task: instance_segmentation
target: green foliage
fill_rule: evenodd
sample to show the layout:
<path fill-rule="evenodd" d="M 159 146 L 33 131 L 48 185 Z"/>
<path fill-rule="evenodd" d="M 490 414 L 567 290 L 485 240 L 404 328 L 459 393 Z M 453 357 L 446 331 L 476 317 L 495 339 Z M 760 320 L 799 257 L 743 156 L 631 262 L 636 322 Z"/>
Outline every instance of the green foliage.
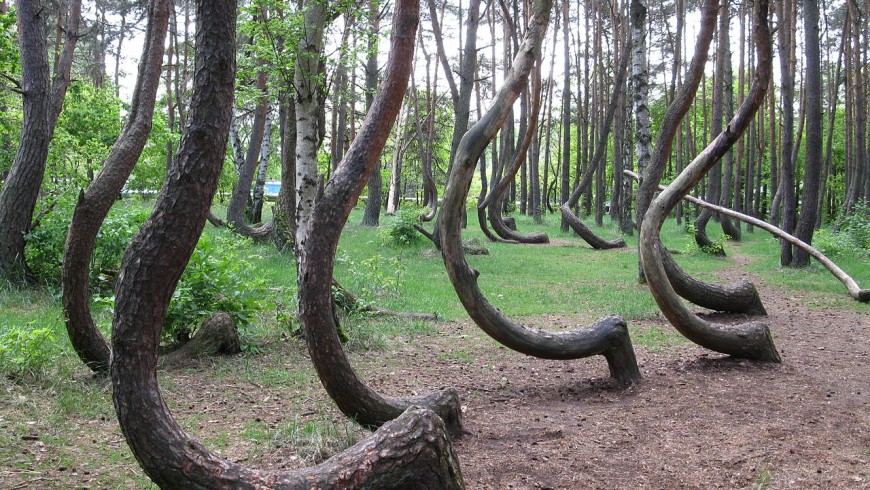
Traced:
<path fill-rule="evenodd" d="M 693 223 L 687 222 L 685 229 L 686 234 L 692 237 L 692 240 L 687 243 L 684 252 L 688 254 L 695 254 L 702 253 L 716 256 L 724 254 L 724 242 L 731 238 L 723 232 L 714 238 L 709 238 L 713 245 L 705 246 L 698 246 L 694 239 L 696 233 L 696 229 Z"/>
<path fill-rule="evenodd" d="M 381 228 L 381 237 L 384 244 L 388 246 L 397 247 L 408 247 L 420 241 L 421 235 L 414 227 L 415 224 L 419 224 L 420 208 L 415 206 L 406 206 L 398 210 L 398 212 Z"/>
<path fill-rule="evenodd" d="M 839 231 L 833 231 L 826 229 L 822 229 L 815 233 L 812 244 L 829 257 L 836 257 L 850 255 L 855 255 L 865 258 L 870 258 L 870 203 L 860 202 L 854 206 L 851 214 L 842 220 Z"/>
<path fill-rule="evenodd" d="M 64 100 L 63 110 L 60 115 L 51 143 L 46 168 L 46 178 L 42 187 L 51 194 L 58 194 L 72 188 L 76 190 L 85 186 L 99 169 L 112 146 L 120 133 L 122 125 L 121 111 L 122 103 L 114 94 L 114 88 L 109 86 L 99 88 L 84 82 L 76 81 L 71 84 Z"/>
<path fill-rule="evenodd" d="M 31 323 L 24 328 L 15 326 L 8 329 L 0 335 L 0 370 L 10 377 L 21 377 L 37 374 L 50 364 L 52 360 L 57 354 L 57 345 L 53 331 L 49 328 L 34 328 L 35 324 Z"/>
<path fill-rule="evenodd" d="M 26 253 L 28 258 L 28 264 L 43 283 L 53 287 L 60 285 L 60 278 L 64 246 L 75 204 L 75 199 L 71 192 L 65 192 L 58 197 L 50 212 L 44 216 L 39 226 L 27 235 Z M 131 239 L 150 214 L 147 209 L 135 203 L 120 203 L 111 210 L 98 234 L 91 266 L 91 279 L 99 281 L 102 289 L 111 289 L 114 285 L 110 272 L 118 269 L 123 253 Z"/>
<path fill-rule="evenodd" d="M 11 166 L 17 147 L 18 138 L 22 122 L 21 97 L 17 94 L 9 90 L 1 90 L 0 95 L 0 173 L 8 171 Z M 0 15 L 0 73 L 14 79 L 20 78 L 20 63 L 14 12 L 11 8 L 8 13 Z"/>
<path fill-rule="evenodd" d="M 354 260 L 345 251 L 340 251 L 337 255 L 336 261 L 339 266 L 346 269 L 351 276 L 347 286 L 364 300 L 369 300 L 398 295 L 405 269 L 401 261 L 396 257 L 377 254 L 364 259 Z"/>
<path fill-rule="evenodd" d="M 168 143 L 173 149 L 177 149 L 180 136 L 170 130 L 166 115 L 160 111 L 155 111 L 152 121 L 152 128 L 143 151 L 124 188 L 133 191 L 156 191 L 161 188 L 166 175 Z"/>
<path fill-rule="evenodd" d="M 204 319 L 216 312 L 223 311 L 230 315 L 240 329 L 249 325 L 255 312 L 263 307 L 262 294 L 266 288 L 265 280 L 257 274 L 257 268 L 252 264 L 257 258 L 253 255 L 251 242 L 237 236 L 213 237 L 203 234 L 173 294 L 163 331 L 166 340 L 176 342 L 188 339 Z"/>

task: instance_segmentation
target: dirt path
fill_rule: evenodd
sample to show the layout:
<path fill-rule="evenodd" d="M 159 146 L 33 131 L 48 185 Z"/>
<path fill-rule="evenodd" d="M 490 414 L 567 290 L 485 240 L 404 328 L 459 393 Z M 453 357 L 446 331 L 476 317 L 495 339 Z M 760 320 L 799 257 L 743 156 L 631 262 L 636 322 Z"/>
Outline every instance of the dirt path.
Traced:
<path fill-rule="evenodd" d="M 469 434 L 457 444 L 469 488 L 824 488 L 870 488 L 870 319 L 867 313 L 812 309 L 802 305 L 808 295 L 760 287 L 783 364 L 763 365 L 729 359 L 688 344 L 657 353 L 639 346 L 637 354 L 645 380 L 626 390 L 615 389 L 607 380 L 606 365 L 602 359 L 568 362 L 541 361 L 491 348 L 482 352 L 493 360 L 494 371 L 465 369 L 454 378 L 441 383 L 458 386 L 468 404 L 466 417 Z M 638 323 L 666 330 L 670 327 L 659 319 Z"/>
<path fill-rule="evenodd" d="M 366 380 L 386 394 L 420 393 L 433 386 L 453 386 L 459 391 L 465 410 L 466 434 L 455 443 L 469 489 L 690 488 L 870 488 L 870 312 L 824 306 L 826 297 L 760 286 L 782 362 L 781 366 L 728 359 L 681 341 L 661 318 L 630 322 L 644 381 L 625 390 L 612 386 L 604 358 L 564 362 L 538 360 L 499 347 L 472 324 L 455 322 L 440 324 L 437 331 L 388 350 L 354 354 L 354 364 Z M 276 444 L 275 430 L 294 420 L 322 419 L 324 413 L 343 421 L 318 384 L 300 342 L 287 338 L 278 352 L 256 358 L 256 366 L 243 359 L 216 360 L 197 369 L 161 375 L 163 389 L 175 414 L 187 430 L 229 458 L 262 467 L 287 468 L 302 466 L 292 442 Z M 7 386 L 9 405 L 0 404 L 0 422 L 17 456 L 0 466 L 0 488 L 141 487 L 144 480 L 117 427 L 105 386 L 95 406 L 69 416 L 62 427 L 48 425 L 38 414 L 52 411 L 53 393 L 24 392 L 25 387 Z M 524 320 L 540 328 L 569 327 L 582 320 L 556 316 L 540 316 Z M 646 334 L 666 337 L 665 347 L 644 347 L 639 338 Z M 743 272 L 724 270 L 721 278 L 732 280 Z M 95 384 L 83 375 L 74 383 Z M 287 365 L 300 370 L 287 375 Z M 55 430 L 60 438 L 45 437 Z"/>

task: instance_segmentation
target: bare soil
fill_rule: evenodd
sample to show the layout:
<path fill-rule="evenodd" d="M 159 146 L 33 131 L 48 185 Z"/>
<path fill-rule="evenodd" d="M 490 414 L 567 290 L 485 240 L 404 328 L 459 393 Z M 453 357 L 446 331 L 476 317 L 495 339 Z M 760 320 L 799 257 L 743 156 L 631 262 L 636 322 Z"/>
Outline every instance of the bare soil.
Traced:
<path fill-rule="evenodd" d="M 728 358 L 681 341 L 661 317 L 630 322 L 635 335 L 665 332 L 663 345 L 635 345 L 644 381 L 626 388 L 611 383 L 604 358 L 569 361 L 545 361 L 518 354 L 497 345 L 469 322 L 440 323 L 435 333 L 421 335 L 387 350 L 353 354 L 355 366 L 369 383 L 385 393 L 398 395 L 423 392 L 433 387 L 452 386 L 459 391 L 464 407 L 465 434 L 455 443 L 468 489 L 682 488 L 870 488 L 870 308 L 845 308 L 834 297 L 767 287 L 750 277 L 759 286 L 783 364 L 761 364 Z M 189 431 L 229 458 L 262 467 L 297 467 L 309 462 L 293 447 L 268 434 L 290 421 L 341 419 L 307 367 L 302 343 L 289 338 L 262 357 L 209 361 L 193 369 L 160 375 L 172 411 Z M 109 402 L 89 413 L 71 413 L 63 427 L 55 427 L 32 412 L 33 425 L 17 425 L 14 410 L 52 410 L 51 394 L 7 384 L 0 411 L 0 430 L 14 430 L 15 460 L 0 463 L 0 488 L 142 487 L 144 480 L 115 423 Z M 594 319 L 541 316 L 522 320 L 539 328 L 566 328 Z M 282 364 L 304 370 L 290 379 L 281 377 Z M 100 385 L 82 372 L 72 383 Z M 734 280 L 742 273 L 732 269 L 721 272 L 722 280 Z M 65 438 L 52 437 L 51 431 L 65 433 Z M 253 431 L 261 430 L 268 435 L 257 438 Z"/>

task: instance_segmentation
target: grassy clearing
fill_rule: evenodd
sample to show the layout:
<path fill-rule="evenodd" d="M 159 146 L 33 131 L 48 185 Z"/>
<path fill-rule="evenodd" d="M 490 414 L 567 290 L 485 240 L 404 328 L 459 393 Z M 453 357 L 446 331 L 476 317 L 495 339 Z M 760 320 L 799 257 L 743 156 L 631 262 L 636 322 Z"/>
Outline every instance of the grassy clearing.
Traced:
<path fill-rule="evenodd" d="M 270 287 L 262 293 L 266 306 L 243 332 L 249 350 L 239 357 L 210 360 L 196 368 L 159 374 L 162 391 L 181 426 L 213 447 L 238 460 L 255 460 L 265 452 L 281 451 L 292 464 L 303 465 L 319 461 L 357 441 L 365 432 L 337 412 L 321 389 L 302 342 L 291 335 L 299 326 L 293 314 L 296 307 L 295 262 L 292 256 L 279 254 L 270 245 L 251 245 L 256 258 L 249 277 L 263 277 Z M 108 380 L 90 377 L 67 341 L 58 297 L 41 291 L 0 290 L 0 360 L 0 486 L 51 481 L 52 485 L 121 488 L 147 488 L 150 484 L 136 465 L 117 427 Z M 544 230 L 551 236 L 552 246 L 521 246 L 487 243 L 476 227 L 466 231 L 466 239 L 479 238 L 489 249 L 491 255 L 468 257 L 470 265 L 481 272 L 479 284 L 489 300 L 506 314 L 542 328 L 569 328 L 614 313 L 629 319 L 634 345 L 659 352 L 687 342 L 677 333 L 648 322 L 659 311 L 645 286 L 637 285 L 636 237 L 627 237 L 629 248 L 615 251 L 594 251 L 573 235 L 558 231 L 558 220 L 551 216 L 543 227 L 519 217 L 520 230 Z M 434 312 L 446 320 L 469 321 L 455 294 L 439 256 L 427 241 L 399 249 L 384 246 L 378 230 L 359 225 L 360 215 L 355 211 L 341 240 L 335 276 L 364 301 L 401 311 Z M 817 265 L 805 270 L 781 269 L 778 264 L 778 243 L 763 233 L 746 234 L 743 244 L 725 244 L 730 257 L 718 258 L 696 253 L 681 254 L 677 259 L 690 273 L 709 280 L 717 271 L 744 262 L 768 284 L 789 288 L 819 308 L 841 305 L 864 310 L 869 307 L 850 300 L 840 284 Z M 349 338 L 346 347 L 352 355 L 397 349 L 417 338 L 438 333 L 444 324 L 353 315 L 341 318 Z M 247 407 L 259 415 L 254 419 L 217 419 L 211 412 L 218 394 L 194 391 L 204 376 L 220 388 L 223 403 Z M 439 360 L 472 365 L 491 363 L 457 337 L 452 350 L 439 354 Z M 665 243 L 671 249 L 693 251 L 692 238 L 671 222 L 662 230 Z M 870 264 L 857 258 L 841 257 L 837 262 L 862 285 L 870 284 Z M 593 228 L 604 237 L 617 236 L 616 227 Z M 229 233 L 209 226 L 205 232 L 215 238 Z M 107 323 L 111 314 L 95 305 L 95 312 Z"/>

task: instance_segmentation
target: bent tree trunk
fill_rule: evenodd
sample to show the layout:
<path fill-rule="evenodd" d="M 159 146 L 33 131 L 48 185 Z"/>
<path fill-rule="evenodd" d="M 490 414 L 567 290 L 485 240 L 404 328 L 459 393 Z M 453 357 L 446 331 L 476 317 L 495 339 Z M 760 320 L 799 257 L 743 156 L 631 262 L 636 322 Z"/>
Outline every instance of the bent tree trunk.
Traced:
<path fill-rule="evenodd" d="M 728 125 L 652 203 L 641 229 L 641 254 L 650 290 L 663 313 L 678 331 L 697 344 L 715 351 L 731 355 L 755 360 L 779 362 L 780 358 L 767 325 L 755 322 L 733 326 L 722 325 L 704 321 L 689 310 L 682 302 L 670 283 L 661 260 L 660 239 L 660 229 L 667 215 L 681 199 L 719 160 L 739 138 L 764 100 L 764 95 L 771 76 L 771 43 L 767 20 L 768 0 L 758 0 L 754 8 L 754 37 L 758 59 L 754 81 L 744 102 Z"/>
<path fill-rule="evenodd" d="M 767 314 L 756 288 L 752 283 L 743 279 L 729 284 L 721 285 L 698 280 L 687 273 L 679 266 L 664 246 L 660 242 L 658 246 L 661 255 L 661 259 L 670 282 L 676 293 L 693 304 L 716 311 L 754 315 L 763 315 Z M 684 200 L 699 204 L 706 209 L 713 206 L 705 202 L 690 196 L 683 196 Z M 638 181 L 638 174 L 624 169 L 623 174 Z M 658 189 L 663 190 L 665 186 L 657 185 Z M 727 209 L 716 206 L 714 210 Z"/>
<path fill-rule="evenodd" d="M 849 296 L 861 302 L 870 302 L 870 289 L 862 289 L 852 277 L 847 274 L 831 260 L 817 249 L 796 237 L 769 223 L 742 213 L 707 202 L 687 194 L 683 199 L 689 202 L 712 210 L 722 215 L 731 217 L 737 220 L 762 229 L 783 240 L 787 241 L 809 256 L 814 258 L 826 268 L 841 282 L 846 286 Z M 638 175 L 625 169 L 624 174 L 636 179 Z M 660 185 L 659 189 L 664 191 L 665 187 Z M 666 262 L 664 267 L 668 267 Z"/>
<path fill-rule="evenodd" d="M 470 268 L 464 257 L 461 241 L 461 215 L 476 165 L 481 154 L 493 138 L 509 113 L 509 109 L 521 91 L 542 42 L 553 0 L 536 0 L 534 4 L 533 20 L 527 31 L 526 37 L 515 58 L 511 69 L 490 110 L 462 137 L 442 205 L 439 229 L 442 239 L 442 254 L 448 274 L 460 300 L 472 319 L 490 336 L 512 349 L 537 357 L 553 359 L 572 359 L 601 354 L 607 359 L 611 375 L 620 382 L 635 382 L 641 378 L 625 322 L 619 317 L 608 317 L 588 327 L 569 332 L 551 333 L 541 332 L 516 324 L 489 303 L 477 285 L 478 272 Z"/>
<path fill-rule="evenodd" d="M 638 227 L 642 226 L 646 212 L 654 196 L 657 187 L 661 181 L 671 152 L 673 141 L 680 126 L 680 122 L 689 110 L 703 75 L 716 23 L 719 0 L 706 0 L 701 16 L 700 32 L 696 41 L 694 53 L 684 83 L 667 109 L 648 165 L 640 174 L 636 200 Z M 642 263 L 639 258 L 639 281 L 645 282 Z M 623 172 L 631 177 L 630 169 Z"/>
<path fill-rule="evenodd" d="M 559 207 L 565 223 L 591 246 L 596 249 L 608 249 L 625 247 L 625 240 L 621 237 L 610 240 L 605 240 L 599 237 L 590 229 L 571 211 L 577 204 L 582 194 L 589 192 L 595 170 L 603 167 L 602 162 L 605 157 L 608 139 L 612 126 L 619 99 L 618 90 L 614 90 L 605 114 L 605 118 L 592 160 L 583 175 L 580 181 L 566 202 L 562 203 Z M 614 83 L 614 87 L 622 87 L 626 81 L 631 43 L 626 43 L 621 55 L 621 60 Z"/>
<path fill-rule="evenodd" d="M 401 106 L 412 64 L 415 35 L 418 18 L 418 6 L 416 0 L 399 0 L 397 7 L 385 79 L 360 130 L 327 186 L 324 196 L 317 202 L 311 215 L 307 238 L 301 250 L 299 262 L 299 312 L 310 354 L 323 386 L 344 413 L 366 427 L 377 427 L 398 416 L 412 405 L 426 406 L 438 413 L 451 431 L 458 432 L 461 428 L 461 415 L 458 396 L 455 390 L 449 389 L 410 399 L 381 396 L 366 385 L 355 373 L 342 348 L 332 310 L 333 302 L 331 291 L 336 250 L 342 229 L 369 176 L 374 170 Z"/>
<path fill-rule="evenodd" d="M 62 300 L 67 329 L 72 345 L 83 362 L 95 372 L 108 372 L 109 366 L 110 348 L 93 321 L 89 304 L 89 278 L 90 264 L 99 230 L 136 163 L 150 133 L 157 89 L 160 83 L 161 69 L 169 15 L 169 0 L 153 0 L 149 7 L 149 19 L 139 73 L 125 127 L 113 146 L 96 178 L 80 195 L 74 211 L 66 241 L 62 269 Z"/>
<path fill-rule="evenodd" d="M 463 488 L 458 464 L 442 422 L 429 410 L 411 410 L 385 426 L 369 438 L 320 465 L 296 471 L 253 470 L 220 457 L 184 432 L 172 417 L 159 391 L 156 375 L 158 340 L 170 297 L 202 231 L 217 186 L 231 115 L 235 66 L 236 8 L 235 0 L 196 1 L 198 28 L 196 39 L 196 70 L 188 124 L 179 146 L 178 159 L 148 221 L 126 251 L 118 284 L 111 367 L 114 404 L 123 432 L 132 451 L 149 477 L 162 488 L 242 489 L 265 488 L 307 489 L 312 488 Z M 400 0 L 396 15 L 407 23 L 407 7 Z"/>
<path fill-rule="evenodd" d="M 528 124 L 519 149 L 515 156 L 511 166 L 487 197 L 478 206 L 479 219 L 484 208 L 488 210 L 490 223 L 497 234 L 503 239 L 517 243 L 538 244 L 550 243 L 546 233 L 536 232 L 524 235 L 516 232 L 515 228 L 508 226 L 501 214 L 506 191 L 518 172 L 525 163 L 531 143 L 537 133 L 541 95 L 540 64 L 540 52 L 532 69 L 530 94 L 531 106 L 529 111 Z M 480 222 L 485 234 L 489 232 L 484 223 Z"/>

